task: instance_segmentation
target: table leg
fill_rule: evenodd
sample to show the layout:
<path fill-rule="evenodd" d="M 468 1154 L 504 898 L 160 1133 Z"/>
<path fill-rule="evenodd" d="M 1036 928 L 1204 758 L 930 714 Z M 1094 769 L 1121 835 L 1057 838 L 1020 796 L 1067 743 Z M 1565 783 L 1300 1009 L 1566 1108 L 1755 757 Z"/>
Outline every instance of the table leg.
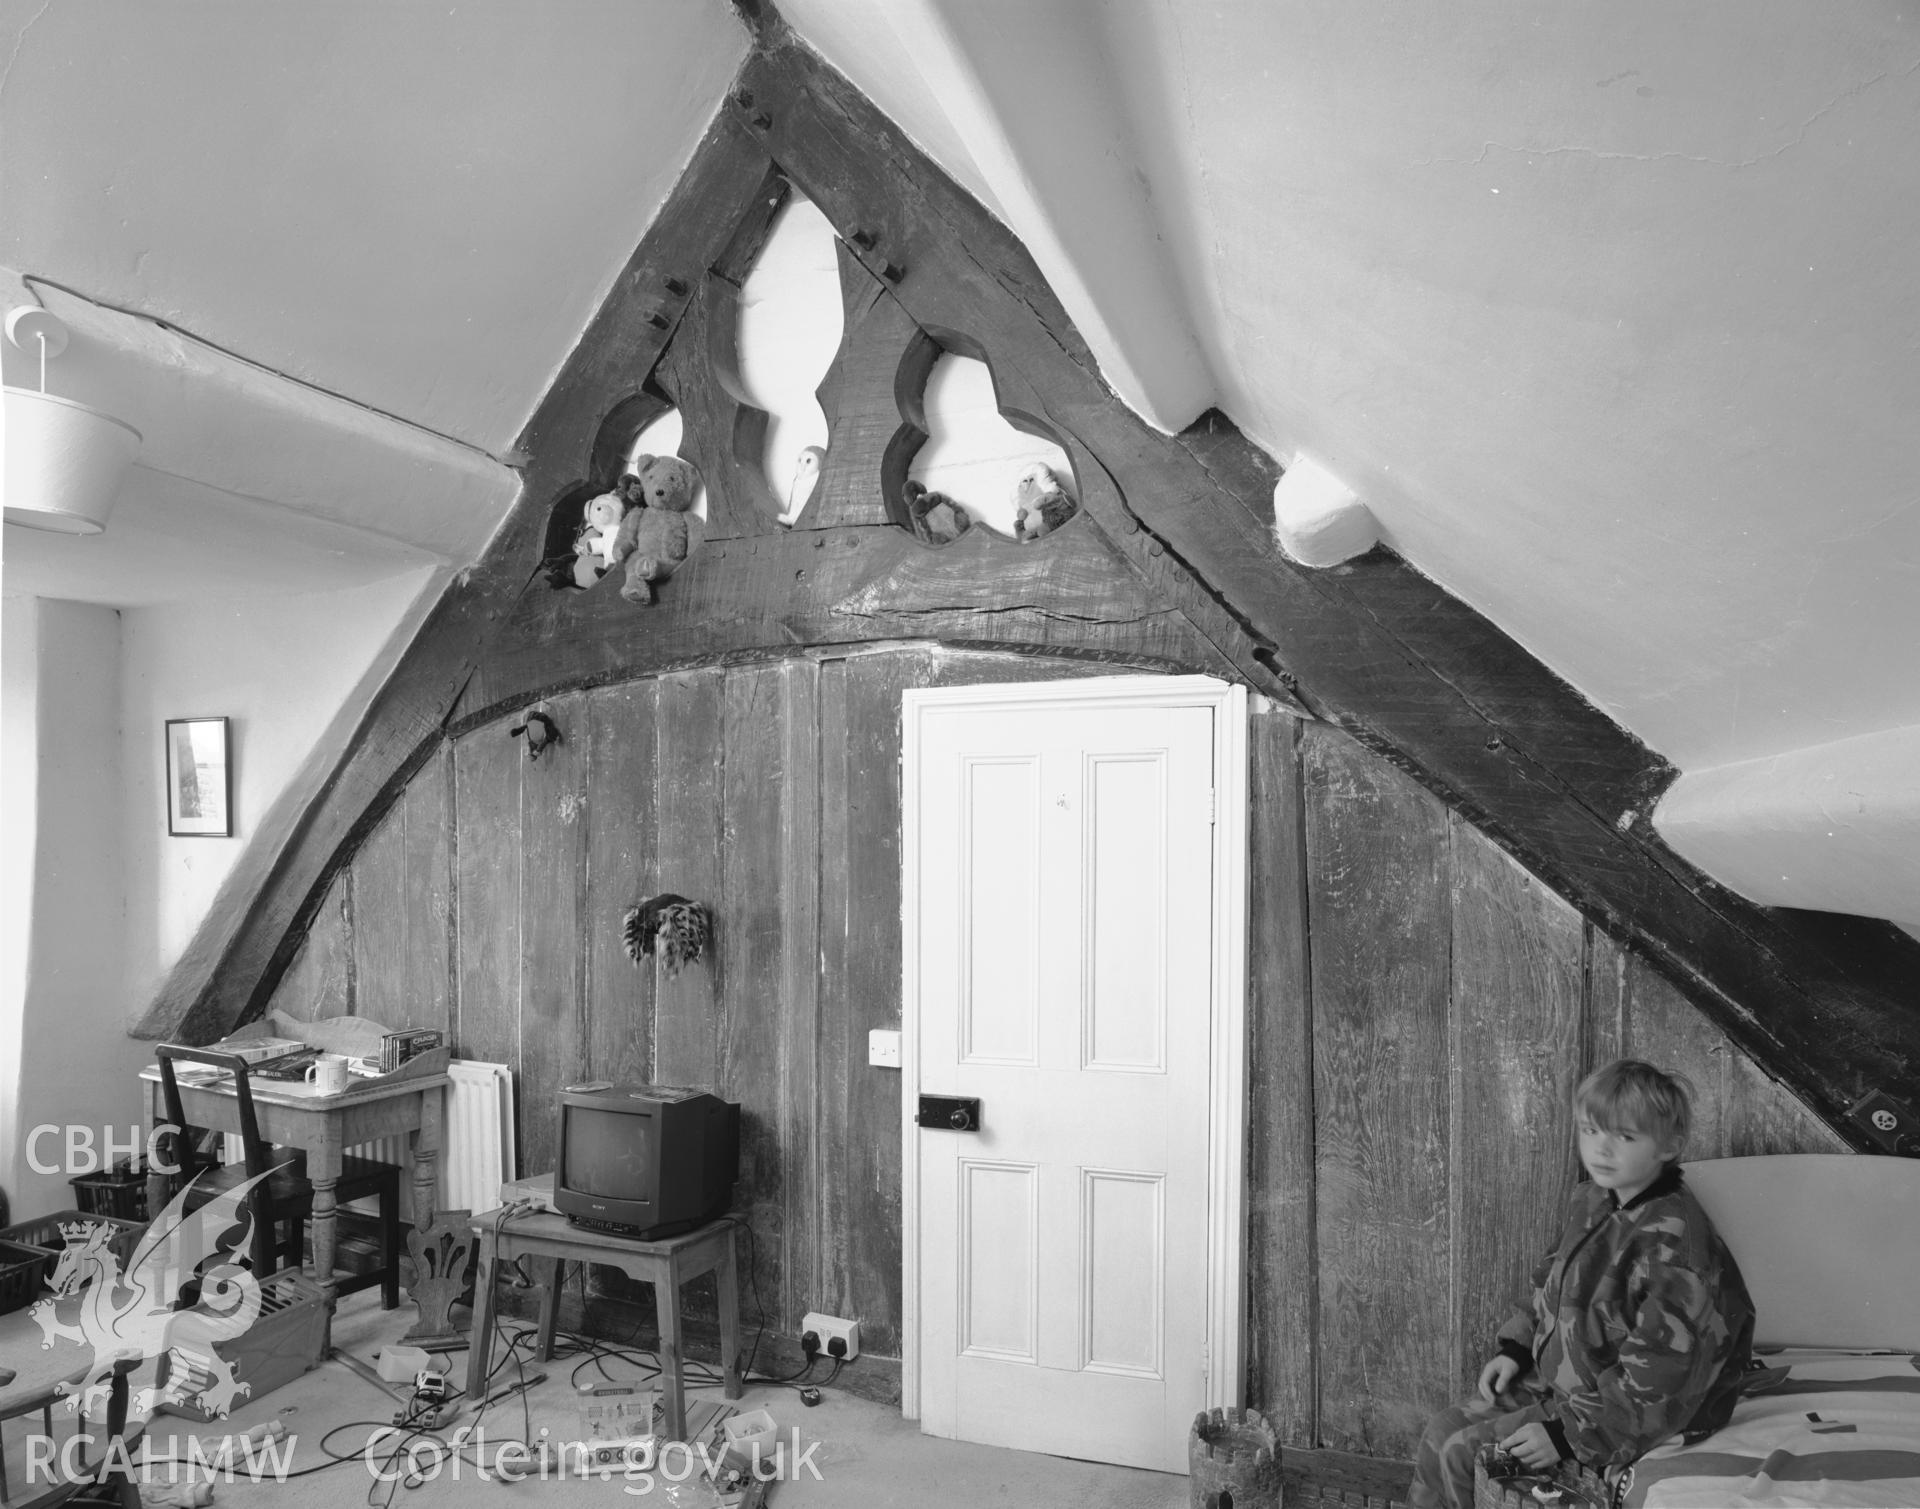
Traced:
<path fill-rule="evenodd" d="M 740 1399 L 743 1393 L 738 1279 L 737 1275 L 735 1229 L 730 1224 L 724 1228 L 720 1260 L 715 1269 L 719 1311 L 721 1356 L 725 1398 Z"/>
<path fill-rule="evenodd" d="M 158 1170 L 149 1162 L 146 1183 L 147 1212 L 149 1219 L 158 1219 L 171 1196 L 171 1176 Z M 150 1084 L 145 1086 L 147 1106 L 146 1127 L 150 1136 L 166 1120 L 160 1105 L 160 1088 Z M 181 1139 L 175 1138 L 176 1147 Z"/>
<path fill-rule="evenodd" d="M 139 1365 L 138 1359 L 115 1364 L 110 1379 L 106 1426 L 107 1446 L 99 1481 L 104 1486 L 111 1486 L 123 1509 L 139 1509 L 140 1501 L 137 1484 L 129 1468 L 122 1468 L 113 1462 L 113 1443 L 123 1442 L 129 1403 L 128 1374 Z M 125 1450 L 123 1444 L 121 1456 L 124 1460 Z"/>
<path fill-rule="evenodd" d="M 421 1119 L 419 1127 L 410 1133 L 410 1146 L 414 1162 L 413 1175 L 412 1218 L 415 1229 L 422 1230 L 433 1220 L 436 1211 L 438 1159 L 442 1143 L 444 1088 L 436 1087 L 421 1093 Z"/>
<path fill-rule="evenodd" d="M 659 1338 L 659 1365 L 664 1392 L 667 1439 L 685 1442 L 687 1437 L 682 1372 L 682 1342 L 680 1316 L 680 1273 L 677 1258 L 669 1256 L 664 1263 L 655 1266 L 652 1273 Z"/>
<path fill-rule="evenodd" d="M 480 1247 L 475 1282 L 476 1291 L 469 1351 L 469 1364 L 466 1392 L 468 1400 L 476 1404 L 484 1398 L 486 1384 L 491 1368 L 491 1350 L 494 1336 L 496 1312 L 495 1295 L 495 1245 L 491 1232 L 482 1232 L 475 1237 Z"/>
<path fill-rule="evenodd" d="M 338 1223 L 336 1187 L 340 1176 L 343 1155 L 337 1126 L 330 1125 L 308 1150 L 308 1173 L 313 1186 L 312 1231 L 315 1277 L 325 1293 L 330 1313 L 337 1300 L 336 1270 Z"/>
<path fill-rule="evenodd" d="M 564 1270 L 564 1260 L 555 1256 L 547 1264 L 547 1280 L 541 1304 L 538 1325 L 538 1361 L 545 1362 L 551 1359 L 556 1326 L 558 1305 Z"/>

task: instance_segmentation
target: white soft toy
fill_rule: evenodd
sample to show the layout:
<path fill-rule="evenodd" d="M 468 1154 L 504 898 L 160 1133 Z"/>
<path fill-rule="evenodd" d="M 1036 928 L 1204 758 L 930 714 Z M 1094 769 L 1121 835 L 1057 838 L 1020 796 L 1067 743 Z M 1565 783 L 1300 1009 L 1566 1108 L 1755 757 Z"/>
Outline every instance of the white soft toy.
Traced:
<path fill-rule="evenodd" d="M 610 569 L 617 561 L 616 549 L 620 524 L 625 514 L 625 501 L 616 493 L 609 492 L 597 496 L 588 503 L 586 510 L 587 539 L 590 553 L 600 557 L 602 570 Z"/>
<path fill-rule="evenodd" d="M 1020 474 L 1013 491 L 1015 515 L 1015 538 L 1023 542 L 1036 540 L 1058 528 L 1074 514 L 1077 504 L 1063 488 L 1050 467 L 1043 463 L 1034 463 Z"/>
<path fill-rule="evenodd" d="M 583 523 L 575 542 L 574 580 L 577 586 L 590 587 L 604 574 L 618 564 L 628 546 L 622 540 L 622 524 L 629 510 L 628 501 L 620 488 L 594 496 L 585 503 Z"/>

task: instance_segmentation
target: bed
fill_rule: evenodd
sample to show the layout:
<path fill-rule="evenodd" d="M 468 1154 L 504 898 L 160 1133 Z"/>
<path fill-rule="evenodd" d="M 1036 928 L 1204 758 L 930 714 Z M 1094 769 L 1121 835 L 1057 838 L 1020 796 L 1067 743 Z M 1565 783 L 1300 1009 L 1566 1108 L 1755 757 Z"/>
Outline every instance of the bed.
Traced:
<path fill-rule="evenodd" d="M 1726 1427 L 1692 1446 L 1664 1444 L 1640 1458 L 1618 1489 L 1621 1509 L 1916 1509 L 1920 1504 L 1920 1160 L 1858 1155 L 1789 1155 L 1708 1161 L 1686 1165 L 1687 1179 L 1738 1260 L 1755 1303 L 1758 1370 Z"/>

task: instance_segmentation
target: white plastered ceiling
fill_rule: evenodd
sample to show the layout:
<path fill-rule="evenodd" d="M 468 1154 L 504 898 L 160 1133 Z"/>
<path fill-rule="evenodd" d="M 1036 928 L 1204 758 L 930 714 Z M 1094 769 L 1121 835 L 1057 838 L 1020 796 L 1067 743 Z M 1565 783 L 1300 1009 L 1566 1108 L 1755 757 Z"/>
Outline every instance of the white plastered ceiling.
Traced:
<path fill-rule="evenodd" d="M 457 567 L 475 560 L 518 492 L 509 448 L 686 162 L 746 51 L 747 32 L 721 0 L 579 0 L 536 6 L 502 0 L 430 6 L 347 0 L 316 6 L 12 0 L 0 7 L 0 266 L 11 270 L 9 308 L 26 292 L 67 320 L 74 343 L 48 370 L 48 390 L 104 407 L 142 430 L 146 442 L 106 534 L 83 541 L 5 530 L 6 589 L 124 606 L 353 586 L 436 563 Z M 35 385 L 34 365 L 6 346 L 6 381 Z"/>
<path fill-rule="evenodd" d="M 1120 392 L 1158 424 L 1174 429 L 1216 404 L 1283 461 L 1305 452 L 1360 493 L 1393 549 L 1483 612 L 1683 772 L 1656 819 L 1679 850 L 1754 899 L 1920 921 L 1920 772 L 1898 757 L 1920 715 L 1920 150 L 1920 9 L 1864 4 L 1405 4 L 1341 0 L 1054 0 L 1034 6 L 959 0 L 783 0 L 794 26 L 1024 239 Z"/>
<path fill-rule="evenodd" d="M 1305 452 L 1357 491 L 1396 551 L 1475 606 L 1684 772 L 1661 819 L 1674 844 L 1756 899 L 1920 919 L 1920 856 L 1904 731 L 1920 723 L 1920 479 L 1915 472 L 1920 304 L 1920 24 L 1902 8 L 1856 3 L 1457 5 L 1426 8 L 1358 0 L 781 0 L 785 19 L 1025 240 L 1122 395 L 1154 423 L 1175 429 L 1215 404 L 1282 460 Z M 199 405 L 242 405 L 121 505 L 130 543 L 147 527 L 191 542 L 207 509 L 264 510 L 260 545 L 287 526 L 281 570 L 313 578 L 473 560 L 512 498 L 506 450 L 685 162 L 748 45 L 725 0 L 546 5 L 161 6 L 55 3 L 0 11 L 0 263 L 91 305 L 111 360 L 143 372 L 156 417 Z M 303 405 L 342 443 L 341 473 L 276 462 L 255 409 L 291 426 Z M 156 318 L 221 349 L 255 381 L 200 372 L 140 324 Z M 48 595 L 89 595 L 52 566 L 25 556 Z M 7 530 L 8 589 L 24 565 L 19 530 Z"/>

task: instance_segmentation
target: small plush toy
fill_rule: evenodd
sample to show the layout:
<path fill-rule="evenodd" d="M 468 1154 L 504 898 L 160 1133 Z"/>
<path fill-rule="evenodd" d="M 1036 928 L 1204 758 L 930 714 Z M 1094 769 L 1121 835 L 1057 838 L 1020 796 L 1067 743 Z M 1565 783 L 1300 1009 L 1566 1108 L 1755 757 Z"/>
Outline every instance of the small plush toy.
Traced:
<path fill-rule="evenodd" d="M 654 457 L 644 455 L 634 458 L 634 473 L 639 479 L 636 491 L 644 507 L 635 511 L 638 520 L 633 533 L 633 549 L 626 559 L 622 598 L 646 606 L 655 600 L 654 585 L 667 579 L 687 557 L 689 546 L 687 515 L 694 505 L 700 474 L 690 463 L 673 456 Z"/>
<path fill-rule="evenodd" d="M 797 521 L 817 485 L 824 463 L 826 452 L 822 447 L 810 445 L 802 448 L 797 455 L 794 475 L 790 484 L 785 510 L 780 516 L 781 522 L 790 525 Z"/>
<path fill-rule="evenodd" d="M 574 545 L 573 584 L 580 587 L 591 587 L 632 550 L 631 538 L 638 522 L 631 519 L 639 494 L 639 479 L 630 473 L 623 476 L 613 489 L 590 498 L 585 505 L 583 523 Z"/>
<path fill-rule="evenodd" d="M 1014 486 L 1015 538 L 1023 542 L 1036 540 L 1053 531 L 1072 517 L 1077 507 L 1072 497 L 1063 490 L 1050 467 L 1036 462 L 1021 473 Z"/>
<path fill-rule="evenodd" d="M 525 736 L 529 761 L 536 761 L 547 748 L 562 742 L 560 731 L 550 716 L 544 711 L 536 707 L 526 714 L 523 722 L 509 729 L 510 737 Z"/>
<path fill-rule="evenodd" d="M 948 495 L 926 489 L 922 483 L 910 480 L 904 485 L 903 494 L 916 535 L 930 544 L 947 544 L 957 539 L 972 527 L 973 519 L 963 507 Z"/>

